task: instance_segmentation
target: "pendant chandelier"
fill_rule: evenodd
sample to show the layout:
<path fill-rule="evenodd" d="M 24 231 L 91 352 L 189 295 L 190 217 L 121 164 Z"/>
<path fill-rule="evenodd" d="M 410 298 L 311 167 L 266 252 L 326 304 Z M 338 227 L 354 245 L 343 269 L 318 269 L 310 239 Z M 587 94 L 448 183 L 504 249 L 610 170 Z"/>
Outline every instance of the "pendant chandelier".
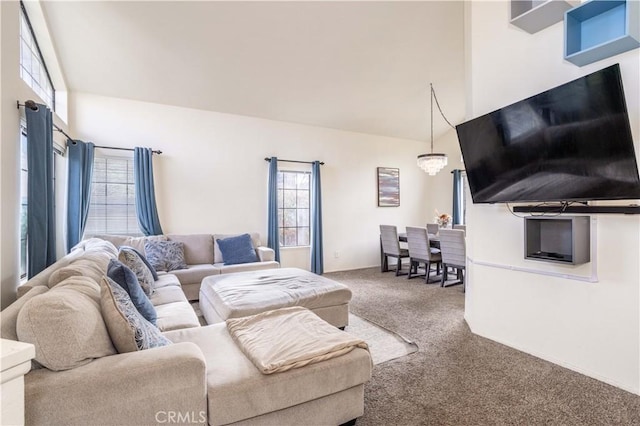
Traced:
<path fill-rule="evenodd" d="M 431 149 L 430 153 L 417 156 L 417 165 L 429 175 L 434 176 L 448 164 L 448 159 L 446 154 L 433 152 L 433 106 L 434 98 L 440 113 L 449 126 L 454 128 L 444 115 L 441 109 L 431 82 L 430 85 L 430 135 Z"/>

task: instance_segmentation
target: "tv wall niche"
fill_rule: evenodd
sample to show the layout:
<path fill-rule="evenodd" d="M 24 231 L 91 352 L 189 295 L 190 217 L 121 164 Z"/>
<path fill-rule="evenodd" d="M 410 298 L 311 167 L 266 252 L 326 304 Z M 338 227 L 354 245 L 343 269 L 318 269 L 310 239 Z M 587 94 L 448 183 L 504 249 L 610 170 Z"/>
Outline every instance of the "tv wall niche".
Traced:
<path fill-rule="evenodd" d="M 590 262 L 590 216 L 564 216 L 562 217 L 526 217 L 524 223 L 525 259 L 572 265 L 578 265 Z"/>

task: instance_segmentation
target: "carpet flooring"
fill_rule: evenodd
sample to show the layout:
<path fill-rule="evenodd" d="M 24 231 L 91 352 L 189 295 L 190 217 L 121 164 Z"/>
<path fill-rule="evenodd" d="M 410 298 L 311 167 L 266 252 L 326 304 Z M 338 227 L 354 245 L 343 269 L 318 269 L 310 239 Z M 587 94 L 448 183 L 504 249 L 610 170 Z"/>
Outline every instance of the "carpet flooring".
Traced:
<path fill-rule="evenodd" d="M 390 329 L 415 342 L 420 350 L 412 354 L 374 366 L 372 379 L 365 385 L 365 414 L 357 422 L 357 426 L 393 425 L 640 425 L 640 396 L 627 392 L 471 333 L 464 319 L 464 296 L 460 285 L 442 289 L 438 284 L 426 284 L 419 278 L 395 277 L 392 272 L 381 274 L 378 267 L 360 270 L 330 273 L 324 275 L 347 285 L 354 291 L 350 307 L 353 313 Z"/>

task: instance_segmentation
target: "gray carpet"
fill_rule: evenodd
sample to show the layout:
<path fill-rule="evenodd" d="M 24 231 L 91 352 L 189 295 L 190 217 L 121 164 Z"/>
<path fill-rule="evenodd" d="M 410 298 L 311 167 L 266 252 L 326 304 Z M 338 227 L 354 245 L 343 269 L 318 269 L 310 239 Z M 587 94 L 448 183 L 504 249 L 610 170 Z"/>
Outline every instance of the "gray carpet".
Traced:
<path fill-rule="evenodd" d="M 640 425 L 640 397 L 561 367 L 472 334 L 464 320 L 464 297 L 460 286 L 440 288 L 438 284 L 426 284 L 419 278 L 395 277 L 392 272 L 381 274 L 378 268 L 332 273 L 324 275 L 349 286 L 354 294 L 351 304 L 352 312 L 397 332 L 415 342 L 420 349 L 415 353 L 374 366 L 372 380 L 365 386 L 365 414 L 357 422 L 358 426 L 387 425 Z"/>

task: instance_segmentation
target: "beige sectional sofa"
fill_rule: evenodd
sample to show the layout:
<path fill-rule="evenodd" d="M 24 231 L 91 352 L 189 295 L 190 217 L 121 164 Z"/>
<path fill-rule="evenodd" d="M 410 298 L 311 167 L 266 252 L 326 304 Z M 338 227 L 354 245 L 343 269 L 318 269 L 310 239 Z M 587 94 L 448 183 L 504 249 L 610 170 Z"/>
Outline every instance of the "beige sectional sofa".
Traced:
<path fill-rule="evenodd" d="M 144 242 L 150 239 L 174 241 L 184 243 L 184 254 L 187 268 L 171 271 L 178 279 L 187 298 L 191 301 L 198 300 L 202 279 L 208 276 L 229 273 L 279 268 L 280 264 L 275 259 L 275 254 L 273 250 L 261 245 L 260 236 L 256 233 L 250 233 L 251 238 L 259 261 L 255 262 L 235 265 L 225 265 L 223 256 L 216 240 L 233 236 L 237 234 L 172 234 L 150 237 L 134 237 L 110 235 L 100 235 L 99 238 L 112 242 L 118 248 L 123 245 L 131 246 L 144 253 Z"/>
<path fill-rule="evenodd" d="M 119 353 L 112 347 L 99 310 L 100 287 L 96 281 L 103 280 L 109 260 L 117 257 L 117 249 L 108 241 L 92 239 L 83 242 L 68 255 L 20 287 L 19 299 L 3 311 L 0 318 L 2 338 L 20 341 L 19 336 L 36 335 L 36 360 L 49 368 L 34 368 L 25 377 L 25 415 L 27 424 L 80 424 L 85 425 L 178 423 L 182 424 L 293 425 L 305 424 L 336 425 L 345 423 L 364 414 L 364 384 L 371 376 L 371 359 L 367 350 L 357 348 L 342 356 L 271 375 L 262 374 L 235 344 L 224 323 L 201 327 L 175 275 L 161 274 L 155 284 L 156 291 L 150 298 L 157 312 L 157 326 L 173 344 L 135 352 Z M 38 317 L 42 312 L 32 310 L 37 297 L 55 294 L 68 295 L 54 310 L 64 324 Z"/>

